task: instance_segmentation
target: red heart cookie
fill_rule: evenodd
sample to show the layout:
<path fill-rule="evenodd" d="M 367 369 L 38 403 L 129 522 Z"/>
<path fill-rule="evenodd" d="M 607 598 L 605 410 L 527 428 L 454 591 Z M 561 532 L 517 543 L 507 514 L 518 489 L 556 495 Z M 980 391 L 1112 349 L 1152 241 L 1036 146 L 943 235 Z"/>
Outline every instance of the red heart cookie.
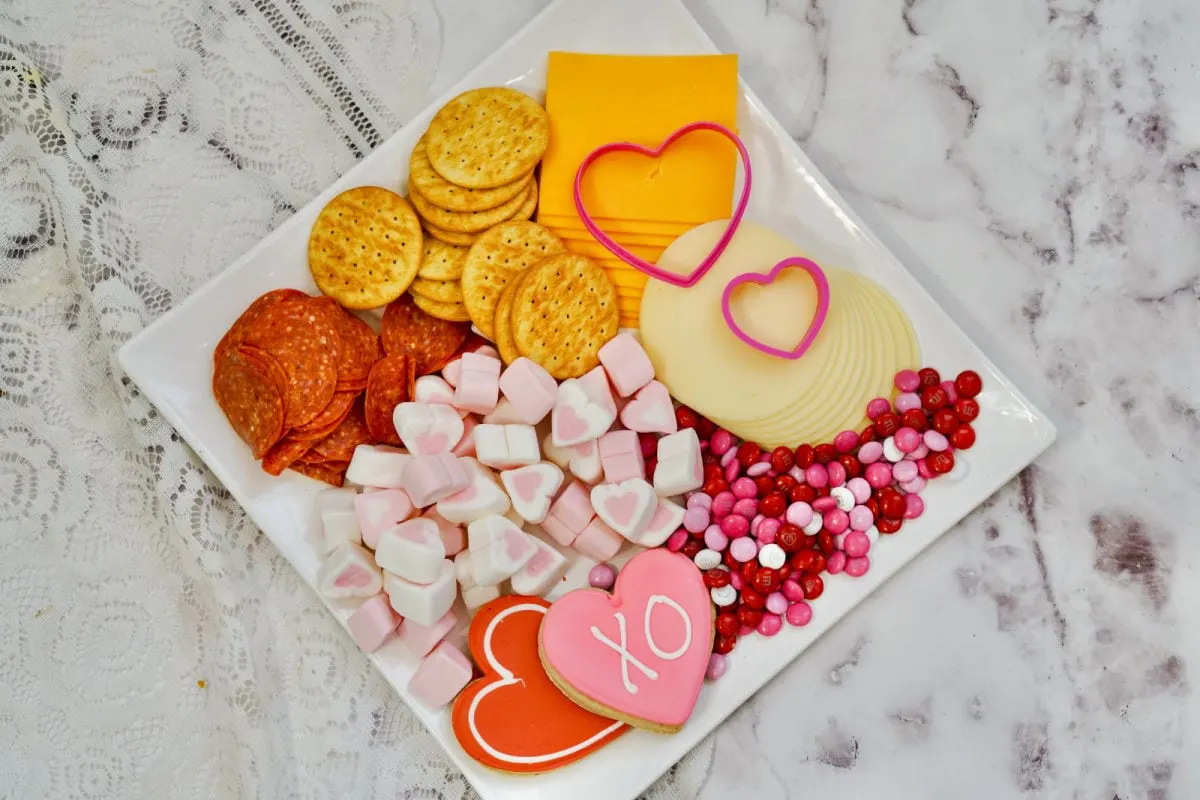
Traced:
<path fill-rule="evenodd" d="M 485 675 L 472 683 L 457 697 L 452 712 L 452 726 L 458 741 L 471 757 L 491 768 L 517 773 L 537 773 L 552 770 L 577 760 L 612 741 L 628 729 L 624 724 L 594 714 L 573 703 L 550 681 L 541 664 L 538 652 L 538 630 L 550 604 L 540 598 L 514 595 L 496 599 L 480 609 L 472 621 L 468 639 L 471 655 Z"/>

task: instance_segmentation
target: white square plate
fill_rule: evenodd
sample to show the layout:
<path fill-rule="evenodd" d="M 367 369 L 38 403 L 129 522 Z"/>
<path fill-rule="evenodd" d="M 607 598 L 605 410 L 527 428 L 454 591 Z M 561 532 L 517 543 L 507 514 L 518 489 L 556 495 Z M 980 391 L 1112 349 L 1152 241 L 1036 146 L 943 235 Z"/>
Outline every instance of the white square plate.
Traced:
<path fill-rule="evenodd" d="M 424 708 L 404 690 L 415 664 L 400 647 L 386 647 L 369 657 L 483 796 L 495 800 L 559 800 L 564 797 L 616 800 L 635 797 L 844 615 L 1045 450 L 1055 438 L 1055 427 L 979 350 L 859 219 L 750 90 L 741 86 L 738 126 L 753 159 L 756 180 L 747 219 L 769 225 L 802 244 L 812 257 L 859 271 L 883 284 L 909 313 L 919 336 L 925 362 L 951 374 L 972 367 L 985 378 L 977 446 L 964 455 L 970 473 L 958 483 L 936 482 L 925 491 L 926 513 L 872 550 L 870 571 L 860 579 L 830 575 L 807 628 L 787 628 L 775 638 L 753 636 L 740 642 L 730 661 L 731 676 L 706 686 L 685 730 L 670 737 L 634 730 L 600 751 L 568 767 L 537 777 L 519 777 L 488 770 L 465 755 L 452 734 L 447 711 Z M 307 268 L 306 247 L 310 228 L 321 207 L 340 191 L 361 184 L 404 187 L 410 151 L 437 108 L 457 92 L 477 86 L 510 85 L 540 97 L 544 90 L 547 53 L 551 50 L 638 54 L 699 54 L 716 52 L 716 47 L 678 0 L 558 0 L 439 100 L 226 270 L 123 347 L 118 356 L 123 369 L 200 456 L 313 589 L 319 558 L 314 544 L 314 497 L 321 485 L 292 473 L 276 479 L 264 474 L 228 424 L 211 394 L 211 355 L 217 341 L 251 300 L 271 289 L 285 286 L 316 292 Z M 325 602 L 342 624 L 350 609 Z"/>

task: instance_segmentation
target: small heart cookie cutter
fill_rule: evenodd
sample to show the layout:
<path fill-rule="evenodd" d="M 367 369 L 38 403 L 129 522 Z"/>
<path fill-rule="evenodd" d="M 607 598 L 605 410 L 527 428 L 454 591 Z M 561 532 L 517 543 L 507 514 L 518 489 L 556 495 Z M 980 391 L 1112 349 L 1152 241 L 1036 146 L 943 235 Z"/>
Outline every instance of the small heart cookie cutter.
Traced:
<path fill-rule="evenodd" d="M 693 286 L 707 273 L 727 247 L 740 223 L 748 205 L 752 183 L 752 174 L 749 154 L 742 140 L 728 128 L 712 121 L 696 121 L 683 126 L 672 133 L 655 148 L 630 142 L 614 142 L 600 146 L 587 155 L 577 170 L 574 185 L 574 201 L 577 212 L 585 228 L 599 243 L 627 264 L 649 276 L 684 289 Z M 600 158 L 613 152 L 631 152 L 650 158 L 658 158 L 672 144 L 688 134 L 703 130 L 718 133 L 734 144 L 743 164 L 744 180 L 739 199 L 725 231 L 709 253 L 698 266 L 684 277 L 659 268 L 624 248 L 596 225 L 586 208 L 582 195 L 582 184 L 585 173 Z"/>
<path fill-rule="evenodd" d="M 722 294 L 722 312 L 727 326 L 741 341 L 759 351 L 775 357 L 794 360 L 802 357 L 812 344 L 824 324 L 828 311 L 830 295 L 829 283 L 823 270 L 814 262 L 806 258 L 790 257 L 779 262 L 767 273 L 747 273 L 735 277 L 726 286 Z M 742 285 L 752 283 L 765 286 L 771 284 L 782 271 L 793 268 L 805 271 L 811 278 L 817 291 L 817 306 L 808 328 L 799 343 L 792 350 L 783 350 L 762 342 L 745 332 L 735 321 L 730 304 L 733 292 Z"/>

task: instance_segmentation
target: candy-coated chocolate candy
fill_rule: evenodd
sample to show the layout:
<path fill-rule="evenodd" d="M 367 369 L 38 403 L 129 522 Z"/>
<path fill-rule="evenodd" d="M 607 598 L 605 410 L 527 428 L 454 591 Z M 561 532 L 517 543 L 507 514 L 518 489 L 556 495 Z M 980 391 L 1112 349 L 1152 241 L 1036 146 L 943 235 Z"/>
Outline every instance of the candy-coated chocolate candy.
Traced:
<path fill-rule="evenodd" d="M 838 551 L 831 555 L 828 560 L 826 570 L 831 574 L 840 574 L 844 569 L 847 558 L 844 552 Z"/>
<path fill-rule="evenodd" d="M 852 531 L 845 536 L 842 545 L 842 549 L 848 557 L 853 558 L 860 557 L 866 554 L 870 548 L 870 540 L 864 532 L 860 531 Z"/>
<path fill-rule="evenodd" d="M 694 559 L 696 555 L 704 549 L 702 542 L 690 537 L 682 546 L 678 552 L 690 559 Z"/>
<path fill-rule="evenodd" d="M 916 494 L 924 490 L 927 485 L 927 479 L 923 478 L 918 476 L 909 481 L 900 483 L 900 488 L 908 494 Z M 966 463 L 960 461 L 956 467 Z M 953 477 L 953 472 L 946 477 Z"/>
<path fill-rule="evenodd" d="M 928 418 L 923 410 L 919 409 L 913 409 L 903 413 L 901 420 L 902 426 L 913 429 L 918 432 L 922 432 L 928 428 L 929 422 Z"/>
<path fill-rule="evenodd" d="M 935 411 L 947 407 L 950 402 L 949 398 L 945 391 L 939 386 L 934 386 L 924 389 L 921 396 L 923 407 L 929 411 Z"/>
<path fill-rule="evenodd" d="M 920 386 L 921 380 L 919 375 L 916 371 L 909 369 L 898 371 L 894 378 L 894 384 L 896 388 L 902 392 L 910 392 L 914 391 Z"/>
<path fill-rule="evenodd" d="M 829 478 L 828 472 L 824 465 L 819 463 L 814 463 L 805 470 L 805 478 L 809 486 L 815 489 L 819 489 L 828 485 Z"/>
<path fill-rule="evenodd" d="M 946 380 L 941 382 L 940 386 L 946 394 L 950 404 L 952 404 L 958 399 L 958 395 L 954 382 Z"/>
<path fill-rule="evenodd" d="M 718 653 L 711 653 L 705 673 L 705 677 L 710 680 L 718 680 L 727 672 L 728 666 L 728 662 L 725 655 Z"/>
<path fill-rule="evenodd" d="M 757 462 L 762 452 L 760 446 L 753 442 L 744 442 L 737 448 L 737 461 L 744 467 L 748 467 Z"/>
<path fill-rule="evenodd" d="M 979 394 L 982 389 L 982 379 L 974 370 L 964 370 L 958 374 L 954 382 L 956 390 L 960 397 L 965 398 L 973 398 Z"/>
<path fill-rule="evenodd" d="M 851 453 L 858 447 L 858 432 L 851 430 L 843 430 L 836 435 L 833 440 L 833 445 L 839 454 L 846 454 Z"/>
<path fill-rule="evenodd" d="M 837 508 L 837 500 L 830 496 L 823 496 L 815 499 L 811 505 L 814 511 L 823 515 L 829 511 Z"/>
<path fill-rule="evenodd" d="M 921 399 L 919 395 L 913 392 L 903 392 L 897 396 L 894 402 L 894 407 L 895 411 L 901 414 L 906 414 L 911 411 L 921 409 Z"/>
<path fill-rule="evenodd" d="M 590 586 L 597 588 L 606 590 L 612 587 L 615 582 L 616 576 L 615 570 L 609 564 L 597 564 L 590 569 L 588 575 L 588 582 Z"/>
<path fill-rule="evenodd" d="M 935 431 L 948 436 L 960 423 L 958 416 L 952 409 L 944 408 L 934 412 L 932 416 L 932 424 Z"/>
<path fill-rule="evenodd" d="M 892 407 L 891 403 L 888 399 L 880 397 L 872 399 L 868 404 L 866 410 L 867 417 L 873 421 L 890 412 Z"/>
<path fill-rule="evenodd" d="M 890 412 L 880 416 L 874 423 L 874 429 L 876 434 L 881 437 L 885 437 L 892 436 L 900 428 L 900 420 L 899 416 Z"/>
<path fill-rule="evenodd" d="M 712 524 L 705 530 L 703 539 L 706 547 L 721 552 L 725 551 L 729 544 L 729 539 L 717 524 Z"/>
<path fill-rule="evenodd" d="M 704 466 L 703 471 L 704 482 L 708 483 L 715 480 L 724 480 L 724 467 L 718 463 L 709 463 Z M 704 490 L 704 493 L 711 497 L 716 496 Z"/>
<path fill-rule="evenodd" d="M 702 508 L 707 511 L 711 509 L 712 499 L 710 496 L 702 492 L 695 492 L 688 497 L 686 503 L 686 508 Z"/>
<path fill-rule="evenodd" d="M 753 498 L 744 498 L 739 500 L 735 503 L 732 514 L 741 516 L 747 519 L 752 519 L 759 514 L 759 505 L 757 500 Z"/>
<path fill-rule="evenodd" d="M 761 542 L 765 544 L 775 543 L 779 532 L 784 525 L 779 519 L 771 518 L 765 518 L 761 523 L 756 534 L 756 538 Z"/>
<path fill-rule="evenodd" d="M 851 454 L 843 454 L 838 457 L 837 462 L 841 466 L 845 473 L 847 480 L 861 475 L 862 467 L 857 457 Z"/>
<path fill-rule="evenodd" d="M 835 459 L 824 466 L 827 473 L 827 487 L 831 488 L 840 486 L 844 484 L 847 477 L 845 469 L 839 461 Z"/>
<path fill-rule="evenodd" d="M 848 558 L 845 567 L 846 574 L 856 578 L 865 575 L 868 570 L 870 565 L 869 559 L 866 555 L 858 558 Z"/>
<path fill-rule="evenodd" d="M 722 655 L 726 655 L 732 651 L 736 643 L 736 636 L 731 636 L 717 635 L 714 641 L 713 650 L 714 654 Z"/>
<path fill-rule="evenodd" d="M 866 530 L 874 523 L 874 517 L 870 510 L 864 505 L 856 505 L 849 513 L 850 528 L 853 530 Z"/>
<path fill-rule="evenodd" d="M 819 571 L 817 568 L 824 560 L 823 556 L 817 551 L 810 549 L 802 549 L 792 554 L 789 562 L 794 570 L 807 573 L 814 573 Z"/>
<path fill-rule="evenodd" d="M 921 436 L 915 429 L 907 427 L 901 427 L 892 438 L 897 449 L 906 454 L 914 451 L 921 445 Z"/>
<path fill-rule="evenodd" d="M 857 477 L 851 479 L 847 482 L 846 487 L 852 494 L 854 499 L 857 504 L 865 503 L 871 495 L 871 486 L 865 478 Z"/>
<path fill-rule="evenodd" d="M 804 599 L 804 595 L 803 590 L 799 582 L 795 580 L 789 579 L 784 581 L 779 592 L 790 602 L 798 602 Z"/>
<path fill-rule="evenodd" d="M 742 515 L 732 514 L 723 518 L 719 523 L 721 528 L 722 532 L 732 539 L 736 539 L 740 537 L 746 537 L 749 532 L 749 521 Z"/>
<path fill-rule="evenodd" d="M 730 584 L 739 594 L 745 587 L 746 583 L 741 574 L 731 569 L 730 576 Z M 725 556 L 729 555 L 728 550 Z M 738 562 L 734 562 L 735 566 Z"/>
<path fill-rule="evenodd" d="M 730 569 L 736 569 L 741 575 L 747 584 L 751 584 L 758 569 L 757 559 L 752 559 L 743 563 L 739 563 L 736 567 Z M 757 555 L 757 545 L 755 551 Z"/>
<path fill-rule="evenodd" d="M 952 450 L 948 450 L 931 454 L 925 461 L 928 465 L 929 470 L 935 475 L 941 475 L 946 473 L 953 469 L 955 461 L 955 457 Z"/>
<path fill-rule="evenodd" d="M 736 499 L 732 492 L 724 491 L 714 495 L 711 505 L 711 512 L 712 516 L 719 520 L 727 516 L 732 512 Z"/>
<path fill-rule="evenodd" d="M 723 456 L 735 444 L 735 439 L 733 435 L 724 429 L 719 429 L 714 432 L 709 440 L 711 450 L 718 456 Z"/>
<path fill-rule="evenodd" d="M 815 459 L 814 448 L 808 444 L 801 444 L 795 448 L 794 455 L 794 466 L 802 470 L 814 463 Z"/>
<path fill-rule="evenodd" d="M 767 612 L 763 617 L 756 629 L 761 635 L 770 637 L 778 634 L 781 629 L 783 624 L 782 619 L 778 614 Z"/>
<path fill-rule="evenodd" d="M 789 499 L 790 503 L 795 503 L 799 502 L 810 503 L 817 498 L 816 490 L 806 484 L 799 484 L 789 491 Z"/>
<path fill-rule="evenodd" d="M 847 486 L 840 486 L 831 490 L 830 494 L 830 498 L 834 501 L 835 507 L 847 512 L 855 506 L 857 502 L 853 491 Z"/>
<path fill-rule="evenodd" d="M 866 426 L 860 433 L 859 440 L 860 445 L 876 440 L 878 437 L 873 424 Z"/>
<path fill-rule="evenodd" d="M 736 603 L 738 596 L 737 590 L 731 585 L 728 584 L 724 586 L 710 588 L 710 596 L 714 604 L 720 607 L 728 607 Z"/>
<path fill-rule="evenodd" d="M 932 367 L 925 367 L 918 371 L 921 387 L 925 388 L 938 386 L 941 382 L 940 372 Z"/>
<path fill-rule="evenodd" d="M 962 423 L 949 437 L 949 442 L 955 449 L 962 450 L 968 449 L 973 446 L 976 440 L 976 435 L 972 426 L 966 423 Z"/>
<path fill-rule="evenodd" d="M 763 614 L 762 607 L 756 608 L 744 604 L 737 610 L 737 615 L 740 623 L 744 626 L 752 628 L 756 627 Z M 765 606 L 765 599 L 762 604 Z"/>
<path fill-rule="evenodd" d="M 731 611 L 722 611 L 716 615 L 714 626 L 717 633 L 724 636 L 732 636 L 736 635 L 741 626 L 735 612 Z"/>
<path fill-rule="evenodd" d="M 799 501 L 791 503 L 787 508 L 785 514 L 785 518 L 788 523 L 799 528 L 804 528 L 812 522 L 814 515 L 814 508 L 807 502 Z"/>
<path fill-rule="evenodd" d="M 781 615 L 785 612 L 790 603 L 785 594 L 780 591 L 776 591 L 767 596 L 766 611 L 772 614 Z"/>
<path fill-rule="evenodd" d="M 772 451 L 770 455 L 770 463 L 772 468 L 779 472 L 785 472 L 793 466 L 795 462 L 795 458 L 791 449 L 785 446 L 779 446 Z"/>
<path fill-rule="evenodd" d="M 683 529 L 679 529 L 670 535 L 667 540 L 666 545 L 668 549 L 673 552 L 679 552 L 680 550 L 688 540 L 688 532 Z"/>
<path fill-rule="evenodd" d="M 865 472 L 865 479 L 870 486 L 875 489 L 880 489 L 891 484 L 892 480 L 892 466 L 884 461 L 878 461 L 869 465 Z"/>
<path fill-rule="evenodd" d="M 884 459 L 888 462 L 895 463 L 900 461 L 904 458 L 905 454 L 896 444 L 894 437 L 887 437 L 883 442 L 883 451 Z"/>
<path fill-rule="evenodd" d="M 924 510 L 924 502 L 918 494 L 913 493 L 905 495 L 905 500 L 906 506 L 904 514 L 904 519 L 914 519 L 920 516 Z"/>
<path fill-rule="evenodd" d="M 799 527 L 789 523 L 785 523 L 780 526 L 775 538 L 775 543 L 779 545 L 786 553 L 794 553 L 800 550 L 804 542 L 804 537 L 802 532 Z"/>
<path fill-rule="evenodd" d="M 914 461 L 904 460 L 894 465 L 892 471 L 892 475 L 895 481 L 901 483 L 912 480 L 918 476 L 918 467 Z"/>
<path fill-rule="evenodd" d="M 807 602 L 799 601 L 790 606 L 784 616 L 789 625 L 800 627 L 808 624 L 812 618 L 812 608 Z"/>
<path fill-rule="evenodd" d="M 849 517 L 847 512 L 838 508 L 834 508 L 824 515 L 824 528 L 835 535 L 845 532 L 849 527 Z"/>
<path fill-rule="evenodd" d="M 945 435 L 935 430 L 926 430 L 923 436 L 923 443 L 930 451 L 937 452 L 945 450 L 949 447 L 949 442 Z"/>
<path fill-rule="evenodd" d="M 837 550 L 836 543 L 836 537 L 831 533 L 822 529 L 817 535 L 817 542 L 820 553 L 827 557 Z"/>
<path fill-rule="evenodd" d="M 932 470 L 929 468 L 928 459 L 919 459 L 917 462 L 919 477 L 923 478 L 927 480 L 936 477 Z"/>
<path fill-rule="evenodd" d="M 741 466 L 735 459 L 726 464 L 725 467 L 724 478 L 726 482 L 733 483 L 737 478 L 741 470 Z"/>
<path fill-rule="evenodd" d="M 781 583 L 778 571 L 774 569 L 764 567 L 758 569 L 755 573 L 752 585 L 753 589 L 765 596 L 777 590 Z"/>
<path fill-rule="evenodd" d="M 765 607 L 765 594 L 759 592 L 753 588 L 748 586 L 740 592 L 741 602 L 743 606 L 755 610 L 760 610 Z M 752 625 L 757 623 L 744 623 Z"/>
<path fill-rule="evenodd" d="M 693 559 L 698 569 L 704 571 L 716 568 L 721 562 L 722 558 L 720 553 L 714 550 L 705 548 L 696 554 Z"/>
<path fill-rule="evenodd" d="M 729 585 L 730 581 L 730 573 L 724 569 L 716 568 L 705 570 L 703 577 L 706 586 L 711 589 Z"/>
<path fill-rule="evenodd" d="M 742 563 L 747 562 L 753 559 L 757 556 L 757 547 L 753 540 L 743 534 L 741 538 L 737 538 L 729 544 L 729 551 L 735 560 Z"/>
<path fill-rule="evenodd" d="M 806 599 L 811 600 L 818 598 L 824 592 L 824 583 L 822 579 L 819 575 L 806 573 L 801 579 L 800 583 L 805 595 Z"/>
<path fill-rule="evenodd" d="M 772 570 L 777 570 L 783 566 L 787 560 L 787 556 L 784 550 L 778 544 L 772 543 L 763 546 L 758 553 L 758 561 L 762 566 Z"/>
<path fill-rule="evenodd" d="M 823 528 L 823 516 L 818 512 L 814 511 L 812 519 L 807 525 L 802 526 L 802 530 L 809 535 L 816 535 Z"/>
<path fill-rule="evenodd" d="M 677 424 L 680 429 L 691 428 L 695 428 L 700 418 L 695 411 L 685 406 L 679 406 L 676 410 L 676 416 Z"/>
<path fill-rule="evenodd" d="M 834 445 L 830 443 L 823 443 L 814 447 L 814 459 L 817 464 L 825 465 L 834 460 L 838 456 L 838 451 Z"/>
<path fill-rule="evenodd" d="M 886 517 L 899 518 L 903 516 L 905 505 L 904 497 L 899 491 L 894 488 L 889 486 L 879 490 L 878 495 L 881 514 Z"/>
<path fill-rule="evenodd" d="M 953 403 L 953 411 L 960 421 L 967 423 L 972 422 L 979 416 L 980 410 L 979 402 L 971 398 L 960 398 Z"/>
<path fill-rule="evenodd" d="M 709 527 L 710 521 L 710 514 L 704 507 L 691 507 L 685 511 L 683 519 L 683 526 L 691 533 L 702 533 Z"/>
<path fill-rule="evenodd" d="M 880 517 L 876 517 L 875 526 L 882 534 L 893 534 L 899 531 L 903 524 L 903 520 L 898 518 Z"/>
<path fill-rule="evenodd" d="M 757 487 L 752 479 L 745 477 L 739 477 L 731 483 L 731 491 L 735 499 L 739 499 L 755 498 L 757 495 Z"/>
<path fill-rule="evenodd" d="M 869 469 L 870 465 L 880 460 L 883 456 L 883 446 L 881 442 L 877 441 L 872 441 L 864 444 L 859 448 L 858 459 L 862 464 L 867 465 L 867 472 L 869 475 Z"/>
<path fill-rule="evenodd" d="M 782 492 L 774 491 L 764 496 L 759 505 L 759 510 L 764 516 L 776 518 L 783 516 L 787 510 L 788 506 L 788 501 L 786 496 Z"/>

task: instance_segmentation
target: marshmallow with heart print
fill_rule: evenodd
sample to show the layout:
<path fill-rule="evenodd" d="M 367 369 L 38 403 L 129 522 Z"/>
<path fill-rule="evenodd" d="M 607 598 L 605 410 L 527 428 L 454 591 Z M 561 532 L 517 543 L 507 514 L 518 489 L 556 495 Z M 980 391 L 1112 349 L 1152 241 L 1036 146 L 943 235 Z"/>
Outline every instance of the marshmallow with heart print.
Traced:
<path fill-rule="evenodd" d="M 455 390 L 444 378 L 436 375 L 425 375 L 416 379 L 413 386 L 413 401 L 420 403 L 453 406 Z M 460 417 L 468 414 L 467 410 L 455 409 Z"/>
<path fill-rule="evenodd" d="M 361 546 L 351 542 L 344 542 L 331 553 L 318 571 L 317 584 L 320 591 L 325 597 L 332 599 L 342 599 L 352 597 L 369 597 L 379 592 L 382 586 L 382 576 L 371 553 Z"/>
<path fill-rule="evenodd" d="M 642 478 L 633 478 L 614 484 L 600 484 L 592 488 L 590 496 L 592 506 L 597 516 L 610 527 L 630 541 L 635 541 L 649 526 L 657 508 L 657 497 L 652 486 Z"/>
<path fill-rule="evenodd" d="M 518 424 L 495 425 L 479 424 L 473 430 L 476 455 L 480 463 L 499 469 L 513 468 L 538 462 L 541 456 L 536 432 L 532 425 Z"/>
<path fill-rule="evenodd" d="M 458 589 L 453 562 L 443 558 L 434 581 L 427 584 L 414 583 L 390 572 L 384 572 L 383 589 L 388 595 L 392 608 L 404 618 L 423 626 L 434 626 L 451 608 L 458 594 Z"/>
<path fill-rule="evenodd" d="M 472 577 L 477 586 L 490 586 L 498 584 L 512 575 L 529 561 L 537 553 L 533 538 L 518 526 L 503 516 L 490 515 L 468 524 L 468 547 L 471 554 Z"/>
<path fill-rule="evenodd" d="M 317 497 L 317 506 L 322 525 L 322 534 L 323 552 L 331 552 L 344 542 L 361 543 L 361 533 L 355 506 L 355 498 L 357 494 L 353 488 L 332 488 L 321 491 Z"/>
<path fill-rule="evenodd" d="M 569 470 L 576 478 L 587 483 L 594 483 L 600 480 L 603 469 L 597 441 L 587 441 L 574 445 L 559 447 L 553 443 L 553 435 L 547 435 L 543 441 L 543 450 L 547 458 L 565 470 Z"/>
<path fill-rule="evenodd" d="M 546 461 L 501 472 L 501 480 L 512 502 L 512 506 L 525 521 L 533 523 L 540 523 L 545 519 L 551 503 L 564 481 L 563 471 L 554 464 Z"/>
<path fill-rule="evenodd" d="M 384 489 L 376 491 L 357 494 L 353 499 L 362 540 L 368 547 L 375 548 L 382 533 L 412 516 L 415 510 L 412 500 L 404 489 Z"/>
<path fill-rule="evenodd" d="M 687 428 L 660 438 L 657 444 L 657 459 L 654 475 L 654 489 L 660 496 L 675 496 L 700 488 L 703 484 L 703 465 L 697 432 L 692 428 Z"/>
<path fill-rule="evenodd" d="M 636 544 L 647 548 L 660 547 L 682 525 L 685 509 L 678 504 L 668 499 L 659 496 L 655 512 L 648 527 L 632 541 Z"/>
<path fill-rule="evenodd" d="M 613 394 L 612 386 L 603 367 L 597 366 L 583 375 L 578 380 L 579 385 L 591 401 L 600 405 L 608 411 L 615 415 L 619 413 L 620 407 Z"/>
<path fill-rule="evenodd" d="M 393 422 L 399 437 L 412 455 L 432 455 L 450 451 L 462 438 L 464 431 L 463 421 L 454 407 L 439 403 L 405 402 L 397 405 L 393 412 Z"/>
<path fill-rule="evenodd" d="M 446 556 L 445 546 L 436 522 L 428 518 L 419 517 L 397 525 L 383 532 L 376 547 L 375 560 L 380 567 L 413 583 L 428 584 L 437 579 Z"/>
<path fill-rule="evenodd" d="M 510 584 L 514 593 L 529 596 L 541 595 L 549 590 L 565 571 L 568 565 L 567 559 L 554 547 L 538 538 L 534 537 L 534 543 L 537 549 L 536 553 L 523 567 L 511 576 Z"/>
<path fill-rule="evenodd" d="M 622 424 L 631 431 L 668 434 L 675 433 L 678 429 L 674 407 L 668 389 L 661 383 L 653 379 L 638 391 L 632 400 L 623 407 L 619 415 Z"/>
<path fill-rule="evenodd" d="M 426 507 L 465 488 L 468 483 L 468 477 L 458 458 L 449 452 L 441 452 L 433 455 L 417 455 L 411 459 L 404 472 L 404 488 L 415 505 L 422 508 Z"/>
<path fill-rule="evenodd" d="M 439 501 L 436 506 L 438 514 L 452 523 L 466 524 L 485 516 L 495 514 L 504 514 L 510 507 L 509 497 L 496 482 L 492 472 L 486 468 L 476 459 L 467 457 L 458 460 L 468 476 L 468 483 L 462 490 Z"/>
<path fill-rule="evenodd" d="M 371 445 L 363 444 L 356 447 L 345 475 L 346 481 L 366 487 L 395 489 L 402 486 L 402 475 L 411 455 L 398 448 L 382 445 Z"/>
<path fill-rule="evenodd" d="M 559 387 L 557 398 L 551 414 L 551 430 L 554 444 L 559 447 L 578 444 L 597 439 L 607 431 L 616 418 L 615 405 L 609 407 L 601 400 L 592 399 L 578 379 L 566 379 Z"/>

